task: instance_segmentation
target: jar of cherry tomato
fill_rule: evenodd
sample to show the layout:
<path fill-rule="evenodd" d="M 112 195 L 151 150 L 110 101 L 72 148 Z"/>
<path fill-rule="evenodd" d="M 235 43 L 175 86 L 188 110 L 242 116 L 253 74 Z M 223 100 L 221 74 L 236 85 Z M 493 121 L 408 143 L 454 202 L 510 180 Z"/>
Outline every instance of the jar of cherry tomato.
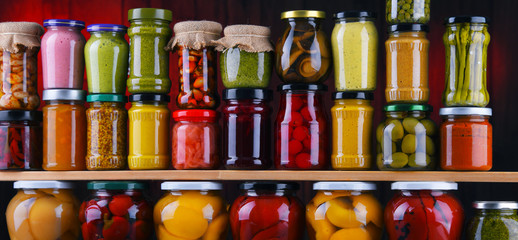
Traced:
<path fill-rule="evenodd" d="M 142 193 L 145 188 L 145 184 L 137 182 L 125 181 L 96 181 L 88 183 L 88 189 L 91 193 L 90 197 L 82 203 L 79 212 L 79 218 L 81 225 L 83 240 L 114 239 L 127 239 L 144 240 L 151 239 L 153 231 L 153 221 L 152 208 Z"/>
<path fill-rule="evenodd" d="M 270 123 L 270 108 L 267 103 L 272 97 L 272 90 L 244 88 L 238 89 L 225 89 L 223 92 L 223 98 L 225 101 L 225 105 L 222 111 L 224 116 L 223 133 L 224 137 L 223 156 L 226 169 L 265 169 L 269 168 L 271 164 L 270 151 L 270 138 L 271 134 Z"/>
<path fill-rule="evenodd" d="M 232 232 L 233 240 L 272 239 L 295 240 L 303 239 L 305 219 L 304 218 L 304 208 L 300 200 L 296 197 L 295 192 L 300 187 L 295 183 L 248 182 L 240 184 L 240 188 L 245 192 L 236 199 L 230 209 L 230 221 Z"/>
<path fill-rule="evenodd" d="M 385 209 L 385 225 L 390 240 L 405 239 L 429 239 L 458 240 L 461 238 L 464 216 L 463 208 L 461 204 L 454 195 L 448 191 L 457 190 L 457 183 L 449 182 L 396 182 L 392 184 L 392 190 L 400 191 L 390 200 Z"/>
<path fill-rule="evenodd" d="M 281 103 L 275 124 L 276 143 L 275 156 L 275 167 L 279 169 L 325 169 L 328 164 L 328 140 L 327 117 L 322 99 L 323 91 L 327 91 L 327 86 L 314 84 L 286 84 L 278 86 L 281 93 Z"/>

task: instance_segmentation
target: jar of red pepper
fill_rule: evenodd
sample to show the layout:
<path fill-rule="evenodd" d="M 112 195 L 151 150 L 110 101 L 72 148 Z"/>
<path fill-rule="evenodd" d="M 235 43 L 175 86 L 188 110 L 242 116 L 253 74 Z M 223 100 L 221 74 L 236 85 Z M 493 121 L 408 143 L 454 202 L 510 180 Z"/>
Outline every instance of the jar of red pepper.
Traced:
<path fill-rule="evenodd" d="M 278 86 L 281 93 L 281 103 L 275 124 L 276 141 L 275 158 L 275 167 L 279 169 L 325 169 L 328 164 L 328 140 L 327 117 L 322 99 L 323 91 L 327 91 L 327 86 L 316 84 L 302 84 L 287 84 Z"/>
<path fill-rule="evenodd" d="M 298 240 L 303 239 L 305 220 L 305 211 L 303 206 L 299 199 L 295 196 L 295 192 L 300 187 L 295 183 L 250 182 L 240 184 L 240 188 L 245 192 L 235 200 L 230 210 L 230 222 L 234 240 L 270 239 L 289 240 Z"/>

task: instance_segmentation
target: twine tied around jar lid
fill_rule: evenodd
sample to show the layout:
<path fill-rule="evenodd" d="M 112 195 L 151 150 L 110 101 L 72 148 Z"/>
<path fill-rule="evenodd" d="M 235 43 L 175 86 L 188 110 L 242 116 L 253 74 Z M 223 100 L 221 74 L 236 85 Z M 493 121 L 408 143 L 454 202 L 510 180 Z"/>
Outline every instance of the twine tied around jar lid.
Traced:
<path fill-rule="evenodd" d="M 34 48 L 38 48 L 41 46 L 40 37 L 43 35 L 44 31 L 43 27 L 37 23 L 31 22 L 2 22 L 0 25 L 0 50 L 7 51 L 13 53 L 17 53 L 24 50 L 26 48 L 30 49 Z"/>
<path fill-rule="evenodd" d="M 214 46 L 215 45 L 211 42 L 221 37 L 222 25 L 216 22 L 202 20 L 204 21 L 185 21 L 176 23 L 173 28 L 175 35 L 169 42 L 168 45 L 167 50 L 173 50 L 177 46 L 181 46 L 186 47 L 190 49 L 197 50 L 210 46 Z"/>
<path fill-rule="evenodd" d="M 231 25 L 224 28 L 224 37 L 218 40 L 212 42 L 217 43 L 216 50 L 221 51 L 225 49 L 236 47 L 247 52 L 268 52 L 274 50 L 273 46 L 270 40 L 270 30 L 268 27 L 253 25 Z"/>

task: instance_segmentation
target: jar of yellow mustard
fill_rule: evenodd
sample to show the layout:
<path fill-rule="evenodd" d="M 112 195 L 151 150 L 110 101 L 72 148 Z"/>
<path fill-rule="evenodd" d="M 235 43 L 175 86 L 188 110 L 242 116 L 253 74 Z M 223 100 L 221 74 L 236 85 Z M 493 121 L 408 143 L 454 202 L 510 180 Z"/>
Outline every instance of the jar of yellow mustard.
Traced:
<path fill-rule="evenodd" d="M 369 169 L 371 166 L 371 139 L 373 116 L 373 108 L 370 103 L 373 99 L 373 92 L 337 92 L 333 94 L 333 98 L 335 105 L 331 108 L 333 136 L 331 161 L 333 169 L 340 170 L 356 170 Z"/>
<path fill-rule="evenodd" d="M 129 99 L 133 106 L 128 110 L 129 122 L 129 148 L 128 165 L 131 170 L 160 169 L 167 169 L 170 161 L 169 144 L 170 122 L 170 111 L 167 106 L 170 99 L 168 95 L 154 94 L 136 94 L 130 95 Z"/>

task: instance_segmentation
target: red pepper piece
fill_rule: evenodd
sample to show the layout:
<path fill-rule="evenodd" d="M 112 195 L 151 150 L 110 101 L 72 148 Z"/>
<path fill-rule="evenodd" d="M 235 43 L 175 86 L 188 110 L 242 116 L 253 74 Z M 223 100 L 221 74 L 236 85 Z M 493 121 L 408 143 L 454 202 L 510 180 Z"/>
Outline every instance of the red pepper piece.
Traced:
<path fill-rule="evenodd" d="M 79 212 L 79 219 L 81 223 L 87 222 L 86 221 L 86 215 L 85 217 L 86 205 L 87 205 L 86 202 L 83 202 L 80 207 Z"/>
<path fill-rule="evenodd" d="M 12 139 L 18 141 L 22 141 L 21 136 L 17 129 L 13 128 L 9 128 L 9 134 Z"/>
<path fill-rule="evenodd" d="M 146 240 L 150 238 L 151 233 L 151 229 L 149 225 L 144 221 L 140 220 L 137 220 L 137 221 L 133 223 L 131 227 L 129 236 L 131 240 Z"/>
<path fill-rule="evenodd" d="M 303 104 L 303 103 L 302 99 L 298 97 L 293 97 L 292 95 L 291 100 L 291 111 L 298 111 L 302 108 Z"/>
<path fill-rule="evenodd" d="M 303 142 L 304 149 L 305 148 L 308 150 L 312 149 L 312 144 L 311 144 L 312 142 L 310 137 L 306 138 Z"/>
<path fill-rule="evenodd" d="M 97 204 L 93 204 L 88 206 L 85 211 L 85 222 L 90 222 L 96 220 L 101 220 L 103 215 L 101 209 Z"/>
<path fill-rule="evenodd" d="M 310 112 L 308 106 L 307 106 L 303 108 L 302 109 L 300 112 L 303 117 L 306 121 L 313 121 L 314 119 L 314 118 Z"/>
<path fill-rule="evenodd" d="M 298 167 L 304 169 L 310 168 L 312 166 L 311 159 L 311 155 L 307 153 L 301 153 L 296 156 L 295 160 Z"/>
<path fill-rule="evenodd" d="M 125 218 L 117 216 L 112 216 L 114 217 L 110 220 L 106 220 L 104 221 L 103 234 L 104 240 L 120 240 L 125 239 L 129 232 L 130 227 L 129 223 Z"/>
<path fill-rule="evenodd" d="M 283 221 L 282 221 L 277 224 L 266 229 L 256 234 L 252 239 L 253 240 L 265 240 L 280 239 L 284 239 L 288 233 L 288 223 Z"/>
<path fill-rule="evenodd" d="M 113 198 L 109 204 L 109 209 L 113 215 L 120 216 L 124 216 L 128 213 L 128 209 L 132 206 L 133 206 L 133 202 L 130 196 L 123 194 L 119 195 L 113 196 Z"/>
<path fill-rule="evenodd" d="M 137 220 L 148 219 L 152 219 L 152 209 L 146 201 L 140 201 L 137 205 L 138 212 L 136 214 L 136 218 Z"/>
<path fill-rule="evenodd" d="M 289 145 L 289 154 L 292 155 L 296 154 L 302 151 L 303 147 L 302 143 L 300 141 L 293 139 L 295 140 L 291 140 L 288 145 Z"/>
<path fill-rule="evenodd" d="M 296 112 L 292 112 L 291 114 L 291 118 L 290 125 L 292 127 L 302 126 L 304 123 L 304 119 L 302 115 L 300 113 Z"/>
<path fill-rule="evenodd" d="M 297 140 L 302 142 L 303 141 L 307 138 L 309 137 L 309 132 L 307 128 L 303 126 L 299 126 L 294 129 L 292 137 Z"/>

